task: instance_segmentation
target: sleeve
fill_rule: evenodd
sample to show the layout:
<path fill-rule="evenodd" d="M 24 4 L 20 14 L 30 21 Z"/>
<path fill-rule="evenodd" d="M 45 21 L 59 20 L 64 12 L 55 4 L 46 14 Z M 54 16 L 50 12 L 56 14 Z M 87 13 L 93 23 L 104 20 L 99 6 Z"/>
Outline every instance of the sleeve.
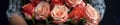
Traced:
<path fill-rule="evenodd" d="M 88 4 L 89 2 L 100 14 L 102 20 L 105 10 L 105 8 L 106 8 L 104 0 L 88 0 Z"/>
<path fill-rule="evenodd" d="M 9 21 L 9 17 L 10 17 L 14 14 L 19 14 L 17 15 L 22 16 L 21 9 L 22 5 L 21 2 L 22 4 L 21 0 L 10 0 L 9 2 L 9 6 L 7 12 L 6 10 L 6 14 L 8 18 Z"/>

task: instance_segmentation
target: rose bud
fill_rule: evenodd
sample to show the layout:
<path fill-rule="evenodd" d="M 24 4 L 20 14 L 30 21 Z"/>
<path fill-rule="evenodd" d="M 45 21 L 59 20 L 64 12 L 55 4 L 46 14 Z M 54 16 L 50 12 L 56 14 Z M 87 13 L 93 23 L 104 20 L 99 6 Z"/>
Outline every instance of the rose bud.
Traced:
<path fill-rule="evenodd" d="M 70 7 L 73 7 L 79 4 L 85 5 L 86 4 L 82 1 L 84 0 L 65 0 L 65 4 Z"/>
<path fill-rule="evenodd" d="M 27 3 L 29 4 L 25 4 L 22 8 L 23 8 L 23 12 L 22 10 L 23 14 L 26 14 L 24 15 L 30 19 L 32 19 L 32 17 L 34 14 L 34 9 L 35 5 L 31 3 Z"/>
<path fill-rule="evenodd" d="M 98 25 L 100 21 L 100 13 L 99 13 L 94 9 L 96 8 L 94 8 L 89 4 L 87 4 L 86 9 L 85 15 L 86 14 L 85 16 L 87 24 L 92 25 Z"/>
<path fill-rule="evenodd" d="M 50 11 L 50 4 L 46 2 L 42 1 L 36 6 L 35 11 L 36 19 L 38 20 L 43 19 L 47 19 L 48 16 Z"/>
<path fill-rule="evenodd" d="M 54 21 L 53 22 L 57 24 L 66 22 L 68 18 L 68 11 L 69 11 L 67 7 L 63 5 L 55 5 L 52 11 L 51 10 L 51 15 Z"/>

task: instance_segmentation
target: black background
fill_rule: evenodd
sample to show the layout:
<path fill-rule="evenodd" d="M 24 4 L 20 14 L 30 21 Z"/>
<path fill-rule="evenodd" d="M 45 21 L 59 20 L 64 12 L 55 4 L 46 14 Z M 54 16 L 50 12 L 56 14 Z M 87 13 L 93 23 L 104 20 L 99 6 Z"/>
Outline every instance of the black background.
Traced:
<path fill-rule="evenodd" d="M 100 25 L 120 25 L 120 5 L 119 7 L 120 3 L 119 5 L 120 1 L 118 0 L 105 0 L 106 8 L 105 13 L 103 19 L 100 23 Z M 9 0 L 0 0 L 0 25 L 9 25 L 8 20 L 6 16 L 8 15 L 6 15 L 6 11 L 8 8 L 9 3 L 8 5 Z"/>

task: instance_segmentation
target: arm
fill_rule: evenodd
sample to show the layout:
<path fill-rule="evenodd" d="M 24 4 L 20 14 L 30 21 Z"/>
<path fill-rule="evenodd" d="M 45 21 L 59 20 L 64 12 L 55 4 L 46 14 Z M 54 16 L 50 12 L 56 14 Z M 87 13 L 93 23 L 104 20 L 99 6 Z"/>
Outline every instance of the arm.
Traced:
<path fill-rule="evenodd" d="M 25 21 L 22 17 L 17 14 L 13 14 L 10 18 L 10 20 L 9 18 L 10 25 L 27 25 Z"/>

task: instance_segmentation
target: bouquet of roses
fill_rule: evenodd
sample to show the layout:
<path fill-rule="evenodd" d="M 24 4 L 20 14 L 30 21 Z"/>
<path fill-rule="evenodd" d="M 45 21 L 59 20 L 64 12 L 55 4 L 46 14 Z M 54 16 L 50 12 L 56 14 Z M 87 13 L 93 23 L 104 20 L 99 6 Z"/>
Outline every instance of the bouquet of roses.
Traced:
<path fill-rule="evenodd" d="M 26 4 L 22 7 L 23 12 L 22 10 L 22 12 L 25 16 L 26 19 L 32 20 L 34 25 L 76 25 L 80 24 L 85 25 L 93 25 L 91 24 L 96 25 L 98 25 L 100 20 L 100 14 L 89 4 L 85 3 L 85 1 L 83 0 L 28 0 L 31 2 Z M 41 23 L 44 22 L 46 23 Z"/>

